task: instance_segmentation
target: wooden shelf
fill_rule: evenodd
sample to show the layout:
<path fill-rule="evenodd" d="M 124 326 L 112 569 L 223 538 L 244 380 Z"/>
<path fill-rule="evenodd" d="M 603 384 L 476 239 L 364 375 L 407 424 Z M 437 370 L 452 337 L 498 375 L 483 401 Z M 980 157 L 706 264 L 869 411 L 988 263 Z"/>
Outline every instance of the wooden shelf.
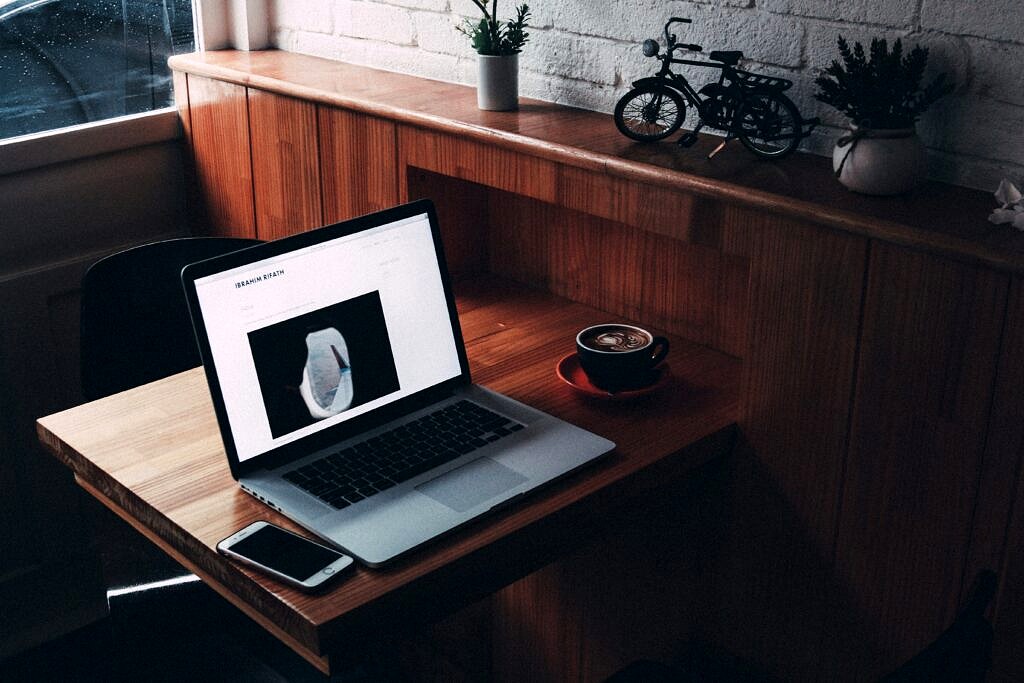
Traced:
<path fill-rule="evenodd" d="M 72 470 L 83 486 L 319 667 L 327 669 L 325 654 L 352 646 L 354 639 L 396 634 L 400 623 L 410 628 L 478 599 L 542 566 L 596 533 L 607 533 L 607 521 L 619 511 L 636 507 L 644 492 L 671 487 L 707 461 L 730 451 L 737 414 L 741 362 L 723 354 L 670 335 L 673 380 L 663 391 L 635 402 L 611 403 L 579 395 L 554 375 L 557 360 L 572 350 L 576 330 L 609 319 L 608 314 L 556 297 L 489 278 L 460 282 L 457 287 L 458 306 L 474 380 L 614 440 L 618 447 L 610 457 L 531 496 L 506 511 L 485 518 L 383 570 L 360 569 L 325 594 L 309 597 L 216 555 L 216 542 L 256 519 L 269 519 L 296 530 L 296 526 L 243 492 L 230 476 L 202 370 L 197 369 L 38 420 L 39 438 Z"/>
<path fill-rule="evenodd" d="M 273 51 L 255 52 L 217 51 L 171 57 L 170 63 L 173 70 L 359 112 L 492 145 L 573 167 L 681 191 L 903 245 L 1015 273 L 1024 273 L 1024 233 L 986 222 L 995 202 L 990 193 L 931 181 L 906 196 L 886 198 L 857 195 L 846 190 L 834 179 L 828 159 L 800 153 L 781 162 L 761 161 L 739 147 L 728 149 L 709 162 L 705 157 L 719 139 L 709 136 L 687 151 L 669 142 L 641 145 L 619 135 L 609 115 L 523 98 L 519 112 L 486 112 L 478 110 L 472 88 L 286 52 Z"/>

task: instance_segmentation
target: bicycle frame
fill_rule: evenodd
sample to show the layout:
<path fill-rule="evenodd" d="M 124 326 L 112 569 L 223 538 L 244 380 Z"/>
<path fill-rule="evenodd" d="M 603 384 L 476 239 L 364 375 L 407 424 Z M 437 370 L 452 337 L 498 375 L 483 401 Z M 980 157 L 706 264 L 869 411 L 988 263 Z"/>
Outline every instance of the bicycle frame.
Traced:
<path fill-rule="evenodd" d="M 730 67 L 724 64 L 717 64 L 692 60 L 671 58 L 662 60 L 662 67 L 655 76 L 640 79 L 633 84 L 637 85 L 646 81 L 656 79 L 663 82 L 677 91 L 695 108 L 699 108 L 703 101 L 700 95 L 684 76 L 677 74 L 671 70 L 671 64 L 680 64 L 693 65 L 708 68 L 717 68 L 723 70 L 718 83 L 723 83 Z"/>
<path fill-rule="evenodd" d="M 739 80 L 736 67 L 730 64 L 675 58 L 672 54 L 678 47 L 672 44 L 665 56 L 658 59 L 663 63 L 656 75 L 636 80 L 631 84 L 635 87 L 648 82 L 655 81 L 680 93 L 698 113 L 706 100 L 689 82 L 686 77 L 676 73 L 670 68 L 673 63 L 721 70 L 717 85 L 724 85 L 727 80 L 734 84 Z M 767 141 L 771 141 L 796 137 L 802 138 L 807 136 L 818 123 L 818 118 L 804 119 L 801 124 L 810 128 L 796 133 L 790 133 L 763 138 Z M 738 97 L 738 103 L 742 103 L 746 96 L 757 90 L 736 86 L 741 93 Z M 701 119 L 701 126 L 706 125 L 717 128 L 718 127 Z M 719 128 L 732 134 L 732 126 Z"/>
<path fill-rule="evenodd" d="M 693 23 L 687 19 L 672 17 L 664 27 L 665 45 L 662 51 L 654 39 L 644 40 L 643 47 L 644 56 L 655 58 L 662 63 L 654 75 L 632 81 L 633 88 L 618 101 L 614 113 L 616 125 L 625 136 L 642 141 L 660 140 L 678 130 L 685 120 L 687 104 L 698 116 L 697 125 L 676 142 L 686 148 L 694 144 L 702 128 L 709 127 L 726 132 L 725 139 L 708 157 L 712 157 L 730 140 L 738 138 L 744 146 L 762 158 L 781 158 L 795 150 L 799 140 L 808 136 L 819 122 L 818 118 L 804 119 L 790 99 L 783 93 L 794 84 L 787 79 L 745 70 L 736 66 L 744 56 L 738 51 L 710 51 L 710 62 L 686 58 L 686 52 L 703 53 L 701 45 L 678 42 L 669 29 L 675 23 Z M 696 89 L 683 74 L 673 72 L 673 64 L 720 70 L 719 76 Z M 675 107 L 669 106 L 667 118 L 659 119 L 663 101 L 668 98 L 677 102 Z M 791 141 L 778 146 L 765 148 L 765 143 Z M 626 107 L 633 107 L 630 122 L 625 116 Z M 654 123 L 662 120 L 660 131 Z M 653 132 L 641 126 L 653 126 Z"/>

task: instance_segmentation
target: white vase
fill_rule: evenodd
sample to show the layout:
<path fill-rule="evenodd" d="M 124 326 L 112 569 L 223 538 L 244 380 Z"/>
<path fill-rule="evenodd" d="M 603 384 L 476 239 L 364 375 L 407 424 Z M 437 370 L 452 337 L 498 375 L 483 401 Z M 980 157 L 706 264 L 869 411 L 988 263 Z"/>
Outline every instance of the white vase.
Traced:
<path fill-rule="evenodd" d="M 518 109 L 518 54 L 497 56 L 485 55 L 478 55 L 478 79 L 477 92 L 479 109 L 493 111 L 509 111 Z"/>
<path fill-rule="evenodd" d="M 833 168 L 840 182 L 852 191 L 873 195 L 897 195 L 913 189 L 924 177 L 926 165 L 925 149 L 914 128 L 896 129 L 859 129 L 854 126 L 850 133 L 841 137 L 833 151 Z"/>

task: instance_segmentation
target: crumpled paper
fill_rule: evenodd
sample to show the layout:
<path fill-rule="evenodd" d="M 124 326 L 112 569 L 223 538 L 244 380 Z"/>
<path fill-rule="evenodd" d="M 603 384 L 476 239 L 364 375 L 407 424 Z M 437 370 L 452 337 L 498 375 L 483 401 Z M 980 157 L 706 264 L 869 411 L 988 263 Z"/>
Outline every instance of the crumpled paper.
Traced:
<path fill-rule="evenodd" d="M 308 354 L 299 391 L 312 418 L 320 420 L 339 414 L 351 406 L 354 394 L 349 352 L 345 339 L 336 328 L 330 327 L 306 334 L 306 343 Z"/>
<path fill-rule="evenodd" d="M 1001 204 L 1001 208 L 994 209 L 988 218 L 989 222 L 999 225 L 1011 223 L 1018 231 L 1024 231 L 1024 199 L 1019 189 L 1007 180 L 1003 179 L 994 195 L 997 201 Z"/>

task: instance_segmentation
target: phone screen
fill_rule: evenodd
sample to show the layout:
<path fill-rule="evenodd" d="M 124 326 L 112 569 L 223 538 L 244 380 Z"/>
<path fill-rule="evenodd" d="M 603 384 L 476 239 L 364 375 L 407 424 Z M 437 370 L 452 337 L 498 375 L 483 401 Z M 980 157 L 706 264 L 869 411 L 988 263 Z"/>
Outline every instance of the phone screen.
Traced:
<path fill-rule="evenodd" d="M 342 554 L 276 527 L 267 525 L 232 545 L 231 550 L 260 564 L 301 581 L 305 581 L 341 557 Z"/>

